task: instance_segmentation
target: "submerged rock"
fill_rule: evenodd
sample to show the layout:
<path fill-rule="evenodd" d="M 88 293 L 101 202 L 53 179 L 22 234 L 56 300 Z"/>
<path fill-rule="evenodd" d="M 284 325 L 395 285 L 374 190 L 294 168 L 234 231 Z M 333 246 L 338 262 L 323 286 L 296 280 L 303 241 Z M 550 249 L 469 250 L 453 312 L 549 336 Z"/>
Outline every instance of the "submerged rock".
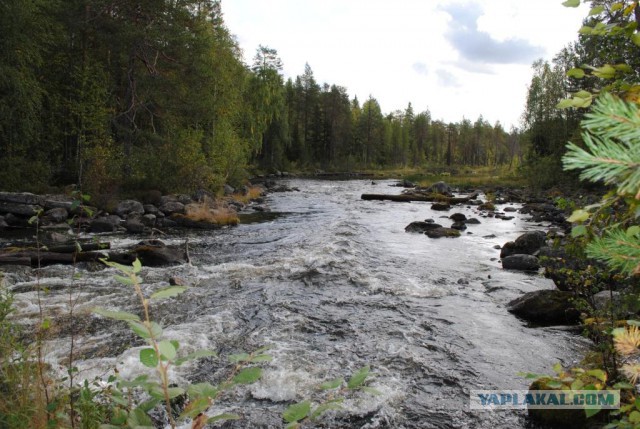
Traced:
<path fill-rule="evenodd" d="M 429 230 L 437 229 L 442 227 L 441 225 L 431 222 L 414 221 L 405 228 L 405 232 L 420 233 L 424 233 Z"/>
<path fill-rule="evenodd" d="M 534 256 L 530 255 L 522 254 L 515 254 L 502 259 L 502 265 L 504 269 L 520 270 L 525 271 L 536 271 L 540 268 L 540 264 L 538 258 Z"/>
<path fill-rule="evenodd" d="M 523 234 L 516 239 L 515 242 L 507 242 L 503 247 L 500 257 L 504 258 L 511 255 L 520 254 L 532 255 L 539 251 L 541 247 L 546 244 L 546 234 L 541 231 L 532 231 Z"/>
<path fill-rule="evenodd" d="M 425 232 L 426 235 L 431 238 L 436 238 L 449 237 L 451 238 L 460 237 L 461 234 L 459 230 L 454 229 L 450 228 L 440 227 Z"/>
<path fill-rule="evenodd" d="M 432 210 L 439 211 L 446 211 L 450 209 L 451 207 L 449 204 L 445 203 L 433 203 L 431 207 Z"/>

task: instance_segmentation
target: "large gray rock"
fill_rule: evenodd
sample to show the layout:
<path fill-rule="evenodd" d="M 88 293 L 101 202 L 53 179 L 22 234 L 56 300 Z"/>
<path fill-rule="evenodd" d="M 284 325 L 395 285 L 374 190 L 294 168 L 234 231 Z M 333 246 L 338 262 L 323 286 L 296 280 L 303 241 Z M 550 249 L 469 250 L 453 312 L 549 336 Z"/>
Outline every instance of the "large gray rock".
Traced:
<path fill-rule="evenodd" d="M 517 254 L 515 255 L 511 255 L 503 259 L 502 260 L 502 265 L 504 269 L 518 270 L 527 271 L 536 271 L 540 268 L 540 264 L 538 258 L 534 256 L 530 255 L 522 254 Z"/>
<path fill-rule="evenodd" d="M 140 216 L 131 216 L 126 220 L 125 225 L 124 225 L 128 232 L 133 233 L 140 233 L 144 232 L 145 228 L 145 226 Z"/>
<path fill-rule="evenodd" d="M 4 202 L 0 201 L 0 213 L 12 214 L 17 216 L 28 217 L 34 216 L 42 207 L 38 205 L 16 203 L 10 202 Z"/>
<path fill-rule="evenodd" d="M 149 240 L 151 241 L 141 242 L 138 246 L 133 249 L 132 253 L 141 261 L 143 265 L 152 267 L 172 265 L 176 265 L 188 262 L 187 256 L 184 249 L 167 246 L 157 240 Z"/>
<path fill-rule="evenodd" d="M 159 210 L 168 216 L 176 213 L 179 214 L 184 214 L 185 210 L 185 207 L 183 203 L 176 201 L 169 201 L 159 206 Z"/>
<path fill-rule="evenodd" d="M 451 228 L 462 231 L 467 229 L 465 222 L 461 221 L 456 221 L 458 222 L 454 222 L 451 226 Z"/>
<path fill-rule="evenodd" d="M 465 215 L 461 213 L 455 213 L 448 217 L 452 220 L 456 222 L 463 222 L 467 220 L 466 215 Z"/>
<path fill-rule="evenodd" d="M 55 223 L 61 223 L 66 221 L 68 217 L 68 211 L 64 208 L 59 207 L 61 208 L 54 208 L 49 210 L 45 212 L 45 217 Z"/>
<path fill-rule="evenodd" d="M 523 234 L 516 239 L 515 242 L 507 242 L 503 247 L 500 257 L 504 258 L 511 255 L 518 254 L 523 254 L 532 255 L 539 251 L 541 247 L 546 244 L 546 234 L 541 231 L 531 231 Z"/>
<path fill-rule="evenodd" d="M 134 200 L 125 200 L 119 202 L 115 210 L 115 214 L 123 218 L 125 218 L 132 214 L 143 215 L 145 212 L 143 204 L 138 201 Z"/>
<path fill-rule="evenodd" d="M 406 232 L 419 233 L 424 233 L 429 230 L 437 229 L 443 226 L 432 222 L 415 221 L 408 225 L 405 229 Z"/>
<path fill-rule="evenodd" d="M 224 195 L 227 196 L 231 195 L 235 192 L 235 188 L 227 184 L 225 184 L 223 188 L 224 192 Z"/>
<path fill-rule="evenodd" d="M 121 222 L 121 217 L 114 215 L 99 217 L 94 219 L 90 221 L 89 228 L 90 232 L 98 233 L 103 232 L 113 232 L 117 229 Z"/>
<path fill-rule="evenodd" d="M 144 207 L 145 214 L 157 215 L 159 211 L 159 210 L 155 205 L 151 204 L 147 204 L 143 205 L 143 209 Z"/>
<path fill-rule="evenodd" d="M 427 192 L 437 193 L 441 194 L 448 195 L 452 193 L 452 191 L 451 187 L 444 182 L 440 181 L 431 185 L 431 186 L 427 188 Z"/>
<path fill-rule="evenodd" d="M 446 211 L 450 209 L 451 207 L 449 204 L 445 203 L 440 203 L 436 202 L 431 205 L 431 209 L 437 211 Z"/>
<path fill-rule="evenodd" d="M 2 230 L 8 227 L 9 226 L 5 220 L 4 217 L 0 216 L 0 230 Z"/>
<path fill-rule="evenodd" d="M 30 205 L 43 205 L 42 197 L 31 193 L 20 193 L 0 192 L 0 202 L 13 203 L 17 204 Z"/>
<path fill-rule="evenodd" d="M 150 227 L 154 227 L 156 223 L 156 215 L 154 214 L 149 213 L 142 216 L 141 221 L 145 226 Z"/>
<path fill-rule="evenodd" d="M 541 290 L 527 293 L 521 297 L 511 301 L 508 305 L 508 311 L 517 316 L 529 322 L 540 325 L 574 324 L 579 321 L 580 312 L 576 310 L 572 302 L 573 294 L 555 289 L 553 290 Z"/>

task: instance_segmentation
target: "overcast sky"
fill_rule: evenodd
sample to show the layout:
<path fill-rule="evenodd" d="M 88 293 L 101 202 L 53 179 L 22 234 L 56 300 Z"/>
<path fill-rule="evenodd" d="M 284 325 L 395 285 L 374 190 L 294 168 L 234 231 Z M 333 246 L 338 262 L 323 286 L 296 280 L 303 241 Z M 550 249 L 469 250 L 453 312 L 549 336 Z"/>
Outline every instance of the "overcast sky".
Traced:
<path fill-rule="evenodd" d="M 257 48 L 261 44 L 277 50 L 284 64 L 284 76 L 293 78 L 303 73 L 305 63 L 309 63 L 319 84 L 327 83 L 345 86 L 351 98 L 356 94 L 361 104 L 371 95 L 378 100 L 384 113 L 405 108 L 410 101 L 416 113 L 429 109 L 433 119 L 442 119 L 448 122 L 459 121 L 464 117 L 475 121 L 481 113 L 492 124 L 499 120 L 507 130 L 512 125 L 519 125 L 527 88 L 531 78 L 531 63 L 538 58 L 551 59 L 562 47 L 575 40 L 583 18 L 589 11 L 583 7 L 576 9 L 562 7 L 561 0 L 486 0 L 464 1 L 424 0 L 246 0 L 222 0 L 222 8 L 227 26 L 238 39 L 247 63 L 251 63 Z"/>

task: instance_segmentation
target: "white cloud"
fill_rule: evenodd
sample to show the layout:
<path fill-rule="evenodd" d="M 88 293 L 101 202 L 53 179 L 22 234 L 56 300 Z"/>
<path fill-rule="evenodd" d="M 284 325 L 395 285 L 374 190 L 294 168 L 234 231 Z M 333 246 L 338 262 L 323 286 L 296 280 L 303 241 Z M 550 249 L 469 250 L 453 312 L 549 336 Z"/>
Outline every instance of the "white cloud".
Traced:
<path fill-rule="evenodd" d="M 371 94 L 378 100 L 384 112 L 405 108 L 411 101 L 416 112 L 429 108 L 435 120 L 457 121 L 464 117 L 475 119 L 481 114 L 491 122 L 499 121 L 507 127 L 518 123 L 531 73 L 529 62 L 539 55 L 549 59 L 561 48 L 576 38 L 585 9 L 576 10 L 562 7 L 559 0 L 479 0 L 463 3 L 452 18 L 452 1 L 404 0 L 392 3 L 380 0 L 222 0 L 225 20 L 231 32 L 237 35 L 247 62 L 251 61 L 259 44 L 277 49 L 284 63 L 284 76 L 291 77 L 302 74 L 306 62 L 310 63 L 317 81 L 345 86 L 350 94 L 364 100 Z"/>

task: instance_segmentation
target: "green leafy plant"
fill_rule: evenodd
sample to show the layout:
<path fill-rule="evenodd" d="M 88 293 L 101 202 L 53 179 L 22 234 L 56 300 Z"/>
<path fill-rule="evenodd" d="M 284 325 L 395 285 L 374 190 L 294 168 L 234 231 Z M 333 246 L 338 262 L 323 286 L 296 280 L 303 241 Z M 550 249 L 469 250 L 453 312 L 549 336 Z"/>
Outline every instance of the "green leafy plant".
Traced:
<path fill-rule="evenodd" d="M 378 395 L 381 393 L 373 388 L 365 385 L 370 374 L 370 366 L 364 366 L 355 372 L 346 382 L 344 378 L 338 378 L 322 383 L 319 387 L 319 391 L 324 394 L 315 401 L 307 400 L 290 405 L 283 413 L 283 419 L 287 424 L 285 429 L 296 429 L 301 427 L 307 422 L 314 422 L 325 413 L 331 410 L 338 410 L 342 409 L 342 403 L 348 394 L 357 391 L 362 391 L 374 395 Z"/>

